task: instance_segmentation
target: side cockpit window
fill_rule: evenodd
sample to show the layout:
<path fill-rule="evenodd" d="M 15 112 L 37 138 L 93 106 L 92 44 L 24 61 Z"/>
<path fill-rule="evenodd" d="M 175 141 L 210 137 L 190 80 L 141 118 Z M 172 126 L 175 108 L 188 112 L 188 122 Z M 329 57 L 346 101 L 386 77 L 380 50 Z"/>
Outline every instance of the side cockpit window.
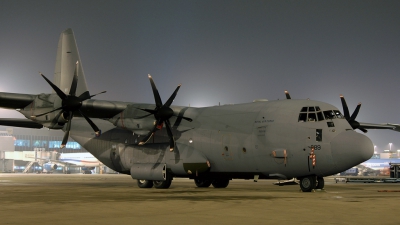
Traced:
<path fill-rule="evenodd" d="M 340 118 L 338 119 L 344 118 L 344 117 L 339 110 L 325 110 L 327 111 L 323 111 L 323 113 L 325 117 L 325 119 L 331 119 Z"/>
<path fill-rule="evenodd" d="M 325 120 L 322 112 L 319 106 L 309 106 L 307 107 L 302 107 L 299 114 L 298 122 L 313 122 Z"/>

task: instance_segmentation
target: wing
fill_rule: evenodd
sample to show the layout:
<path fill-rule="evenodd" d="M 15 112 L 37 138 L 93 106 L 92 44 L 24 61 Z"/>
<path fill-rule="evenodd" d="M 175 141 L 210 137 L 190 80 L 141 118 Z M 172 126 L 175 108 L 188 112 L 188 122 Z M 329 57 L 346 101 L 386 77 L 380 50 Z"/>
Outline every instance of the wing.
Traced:
<path fill-rule="evenodd" d="M 400 125 L 398 124 L 389 124 L 391 123 L 382 124 L 364 123 L 358 123 L 360 124 L 360 128 L 365 129 L 386 129 L 395 131 L 400 132 Z"/>

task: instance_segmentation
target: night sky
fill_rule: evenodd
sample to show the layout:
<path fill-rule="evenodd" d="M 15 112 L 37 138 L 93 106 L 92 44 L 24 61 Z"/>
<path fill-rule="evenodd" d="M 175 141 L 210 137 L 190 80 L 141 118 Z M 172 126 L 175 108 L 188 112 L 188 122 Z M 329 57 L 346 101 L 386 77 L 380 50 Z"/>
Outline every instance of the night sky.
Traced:
<path fill-rule="evenodd" d="M 61 32 L 67 28 L 74 30 L 89 90 L 93 94 L 104 90 L 108 92 L 95 98 L 120 101 L 154 103 L 153 96 L 147 75 L 152 74 L 164 102 L 169 97 L 179 83 L 183 84 L 173 104 L 199 107 L 233 103 L 244 103 L 260 98 L 272 100 L 285 98 L 284 90 L 288 90 L 294 99 L 312 99 L 330 103 L 342 110 L 339 94 L 345 95 L 351 114 L 358 102 L 363 102 L 357 120 L 361 122 L 380 123 L 400 123 L 399 77 L 400 65 L 400 1 L 235 1 L 98 1 L 14 1 L 0 0 L 0 92 L 10 92 L 35 94 L 52 92 L 50 86 L 39 76 L 38 71 L 53 78 L 58 39 Z M 400 148 L 400 133 L 391 131 L 379 131 L 369 130 L 368 135 L 380 151 L 389 148 L 389 142 L 393 143 L 392 150 Z M 8 110 L 0 110 L 0 117 L 22 117 L 19 113 Z"/>

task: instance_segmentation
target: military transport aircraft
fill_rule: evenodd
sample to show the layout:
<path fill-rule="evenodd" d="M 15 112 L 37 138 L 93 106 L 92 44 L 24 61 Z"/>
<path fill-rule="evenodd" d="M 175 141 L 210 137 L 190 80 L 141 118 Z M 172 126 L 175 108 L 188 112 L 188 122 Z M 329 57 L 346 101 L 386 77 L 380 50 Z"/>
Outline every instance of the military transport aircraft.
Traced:
<path fill-rule="evenodd" d="M 199 108 L 176 106 L 171 105 L 180 87 L 180 84 L 164 104 L 152 78 L 148 75 L 156 104 L 151 104 L 98 100 L 93 99 L 88 90 L 74 35 L 70 28 L 61 33 L 59 41 L 53 83 L 45 75 L 41 75 L 54 91 L 50 94 L 32 94 L 0 93 L 0 107 L 17 110 L 28 119 L 0 119 L 0 125 L 34 128 L 62 129 L 65 133 L 61 146 L 65 146 L 69 135 L 107 166 L 118 172 L 128 174 L 135 180 L 140 188 L 169 188 L 173 177 L 184 177 L 193 179 L 197 187 L 208 187 L 212 184 L 216 188 L 226 188 L 231 179 L 299 179 L 301 189 L 305 192 L 324 187 L 324 176 L 333 175 L 357 165 L 371 157 L 373 153 L 373 144 L 369 138 L 353 129 L 359 129 L 364 132 L 368 129 L 388 129 L 400 131 L 400 125 L 392 124 L 370 124 L 357 122 L 356 117 L 361 105 L 359 104 L 351 116 L 344 98 L 341 96 L 344 115 L 334 106 L 323 102 L 308 100 L 293 100 L 286 91 L 286 99 L 273 101 L 255 101 L 250 103 Z"/>

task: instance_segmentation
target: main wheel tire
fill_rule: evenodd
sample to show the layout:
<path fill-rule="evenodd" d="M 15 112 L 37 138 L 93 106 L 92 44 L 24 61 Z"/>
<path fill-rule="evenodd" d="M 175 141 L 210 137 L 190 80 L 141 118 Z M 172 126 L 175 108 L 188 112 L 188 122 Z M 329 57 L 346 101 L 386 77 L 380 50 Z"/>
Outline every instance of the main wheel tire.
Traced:
<path fill-rule="evenodd" d="M 153 181 L 153 184 L 156 189 L 168 189 L 170 186 L 172 182 L 172 179 L 167 179 L 163 181 Z"/>
<path fill-rule="evenodd" d="M 195 178 L 194 181 L 197 187 L 206 188 L 210 186 L 212 182 L 212 180 L 205 179 Z"/>
<path fill-rule="evenodd" d="M 166 179 L 161 181 L 153 181 L 153 184 L 156 189 L 168 189 L 171 185 L 172 181 L 172 177 L 170 173 L 168 172 L 166 172 Z"/>
<path fill-rule="evenodd" d="M 305 192 L 310 192 L 314 189 L 316 188 L 316 176 L 308 176 L 300 179 L 300 186 L 302 191 Z"/>
<path fill-rule="evenodd" d="M 227 187 L 229 183 L 229 179 L 217 179 L 213 181 L 212 184 L 214 188 L 225 188 Z"/>
<path fill-rule="evenodd" d="M 152 188 L 153 186 L 153 181 L 149 180 L 139 180 L 138 178 L 137 183 L 138 187 L 141 188 Z"/>
<path fill-rule="evenodd" d="M 323 189 L 324 187 L 324 178 L 322 177 L 317 177 L 317 182 L 316 189 Z"/>

